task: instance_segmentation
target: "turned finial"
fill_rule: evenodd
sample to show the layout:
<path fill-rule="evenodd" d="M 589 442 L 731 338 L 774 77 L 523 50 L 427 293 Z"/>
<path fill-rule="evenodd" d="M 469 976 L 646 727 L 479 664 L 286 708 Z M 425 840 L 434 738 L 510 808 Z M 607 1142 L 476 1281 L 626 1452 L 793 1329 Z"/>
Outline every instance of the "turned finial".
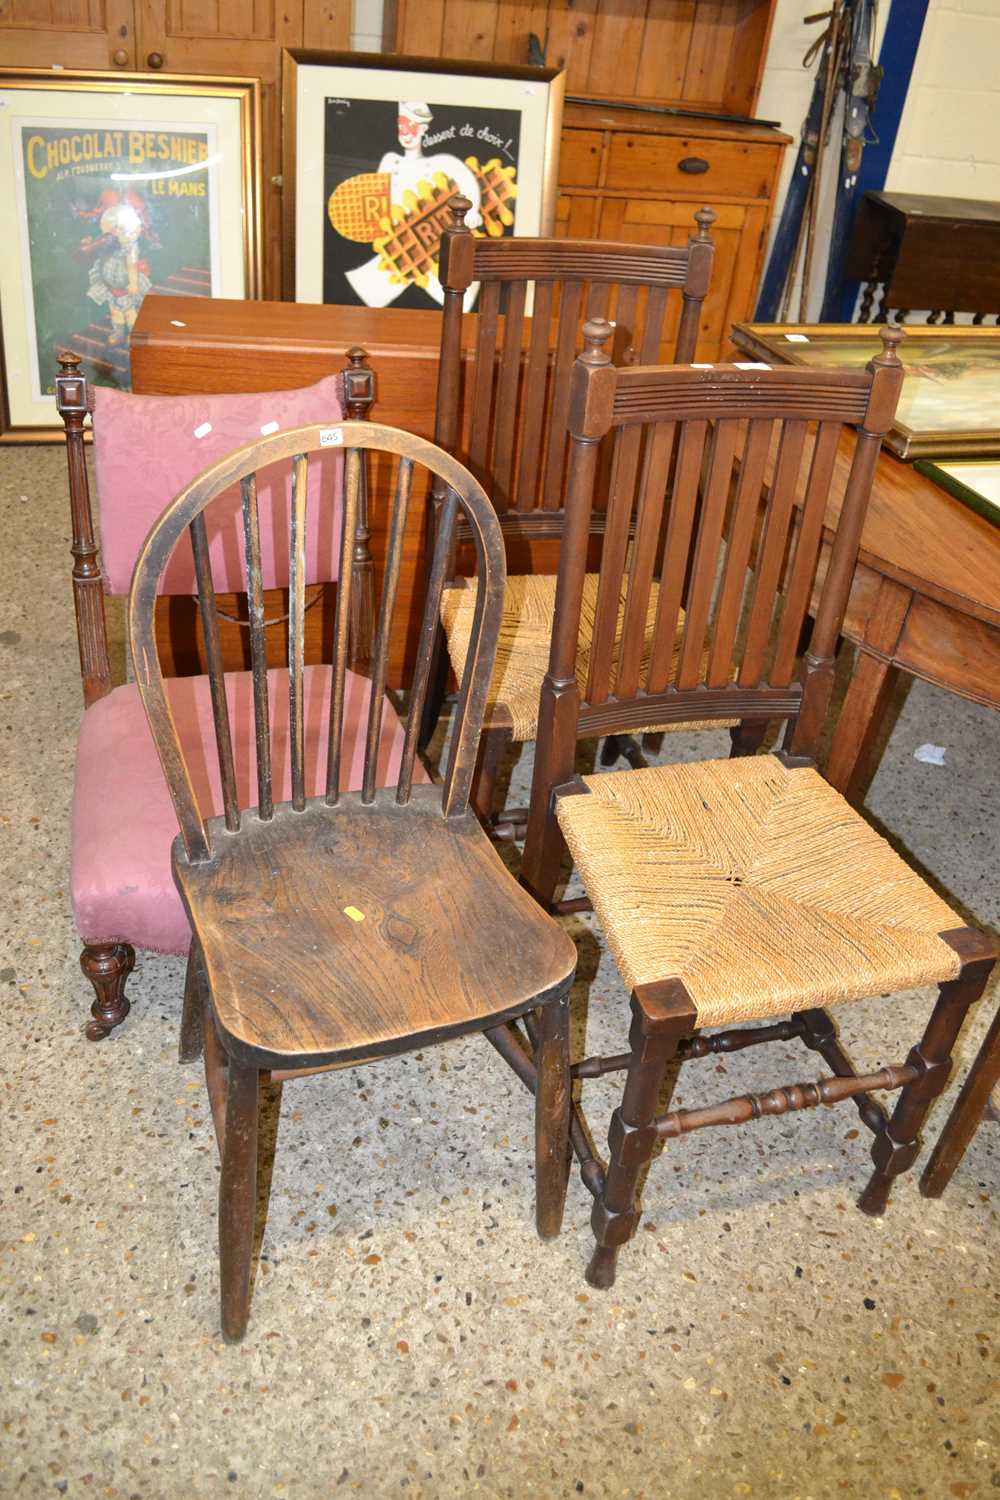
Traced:
<path fill-rule="evenodd" d="M 72 377 L 78 375 L 81 362 L 80 356 L 71 350 L 63 350 L 58 355 L 58 363 L 62 374 Z"/>
<path fill-rule="evenodd" d="M 374 399 L 374 374 L 367 362 L 368 357 L 365 349 L 359 346 L 353 346 L 347 351 L 345 356 L 349 363 L 342 374 L 347 415 L 353 419 L 365 419 Z"/>
<path fill-rule="evenodd" d="M 710 230 L 717 217 L 716 213 L 706 205 L 695 212 L 694 218 L 698 228 L 697 235 L 693 238 L 697 241 L 705 242 L 711 240 Z"/>
<path fill-rule="evenodd" d="M 579 357 L 582 362 L 594 366 L 611 364 L 611 356 L 603 346 L 612 335 L 613 329 L 609 321 L 601 317 L 585 321 L 582 330 L 585 346 Z"/>
<path fill-rule="evenodd" d="M 880 337 L 882 345 L 882 351 L 872 362 L 882 366 L 897 366 L 901 364 L 898 351 L 906 336 L 905 331 L 901 326 L 885 324 L 880 327 Z"/>
<path fill-rule="evenodd" d="M 462 229 L 466 227 L 466 216 L 472 209 L 473 205 L 469 199 L 461 195 L 457 195 L 449 200 L 448 208 L 453 222 L 448 227 L 454 229 Z"/>

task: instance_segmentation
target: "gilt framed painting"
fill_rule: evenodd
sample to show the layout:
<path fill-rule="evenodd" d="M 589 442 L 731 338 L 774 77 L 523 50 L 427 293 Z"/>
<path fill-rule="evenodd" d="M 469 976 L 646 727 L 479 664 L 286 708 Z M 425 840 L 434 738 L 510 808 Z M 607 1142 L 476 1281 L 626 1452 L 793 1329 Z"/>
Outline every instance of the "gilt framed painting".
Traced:
<path fill-rule="evenodd" d="M 433 309 L 444 302 L 437 276 L 437 246 L 454 198 L 462 195 L 472 203 L 466 223 L 478 235 L 545 235 L 552 229 L 564 77 L 557 69 L 494 65 L 387 54 L 287 51 L 283 58 L 284 292 L 295 301 Z M 476 287 L 467 295 L 467 308 L 474 304 Z"/>
<path fill-rule="evenodd" d="M 0 345 L 2 349 L 1 441 L 58 440 L 63 428 L 55 408 L 54 384 L 60 353 L 74 351 L 89 382 L 130 390 L 129 338 L 143 299 L 149 292 L 243 298 L 259 296 L 259 82 L 248 79 L 0 68 L 0 193 L 10 208 L 9 232 L 0 238 Z"/>

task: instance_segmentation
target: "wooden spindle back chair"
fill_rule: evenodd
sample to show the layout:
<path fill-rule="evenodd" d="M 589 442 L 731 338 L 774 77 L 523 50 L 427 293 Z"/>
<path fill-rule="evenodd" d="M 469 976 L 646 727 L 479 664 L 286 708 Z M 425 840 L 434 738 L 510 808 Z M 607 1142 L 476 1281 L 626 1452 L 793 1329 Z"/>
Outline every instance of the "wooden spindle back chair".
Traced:
<path fill-rule="evenodd" d="M 686 246 L 644 246 L 598 241 L 474 237 L 464 223 L 465 200 L 455 200 L 452 224 L 441 234 L 440 279 L 444 297 L 435 436 L 440 445 L 463 456 L 488 489 L 498 510 L 509 551 L 562 538 L 569 443 L 567 422 L 573 367 L 587 318 L 614 319 L 613 358 L 617 364 L 694 359 L 703 301 L 709 290 L 714 251 L 709 231 L 716 215 L 706 207 L 695 213 L 696 230 Z M 491 807 L 493 778 L 508 739 L 531 740 L 544 661 L 537 646 L 547 638 L 554 596 L 552 575 L 535 576 L 533 571 L 508 580 L 508 604 L 481 774 L 480 805 L 484 813 Z M 468 625 L 468 602 L 459 583 L 445 597 L 444 628 L 422 738 L 429 739 L 444 701 L 448 659 L 460 674 Z M 476 350 L 463 379 L 462 312 L 467 289 L 478 282 Z M 603 465 L 590 524 L 595 538 L 603 532 L 608 469 Z M 463 398 L 469 413 L 467 439 L 462 431 Z"/>
<path fill-rule="evenodd" d="M 79 739 L 73 811 L 72 897 L 83 948 L 80 963 L 96 992 L 86 1036 L 100 1041 L 125 1019 L 130 1007 L 125 989 L 137 948 L 186 955 L 191 933 L 170 876 L 169 851 L 175 826 L 135 687 L 113 669 L 105 611 L 105 596 L 126 595 L 138 547 L 150 524 L 178 489 L 209 463 L 204 450 L 238 446 L 265 429 L 319 419 L 365 418 L 374 399 L 374 378 L 363 349 L 351 348 L 345 368 L 304 389 L 217 396 L 148 397 L 94 388 L 75 353 L 61 354 L 55 401 L 65 424 L 72 531 L 72 578 L 85 712 Z M 196 741 L 210 718 L 190 568 L 182 566 L 166 583 L 157 602 L 157 628 L 177 712 L 189 741 Z M 249 666 L 249 623 L 242 577 L 235 564 L 236 541 L 221 530 L 212 544 L 221 616 L 221 653 L 226 670 L 239 675 Z M 372 567 L 368 543 L 366 496 L 362 491 L 352 560 L 352 668 L 362 669 L 370 655 Z M 337 550 L 316 533 L 310 539 L 309 636 L 320 649 L 331 635 Z M 278 584 L 266 593 L 265 627 L 270 663 L 281 662 L 287 623 L 285 589 Z M 92 420 L 99 516 L 92 503 L 85 444 L 88 420 Z M 332 493 L 339 482 L 338 459 L 324 457 L 324 484 Z M 276 490 L 288 481 L 275 474 L 268 482 Z"/>
<path fill-rule="evenodd" d="M 468 805 L 503 601 L 505 563 L 496 516 L 481 486 L 455 459 L 424 440 L 382 425 L 347 422 L 277 434 L 229 455 L 183 491 L 154 526 L 138 557 L 129 604 L 129 634 L 138 685 L 180 826 L 172 866 L 194 933 L 185 998 L 184 1031 L 194 1051 L 200 1031 L 223 1162 L 220 1208 L 223 1324 L 227 1338 L 241 1338 L 247 1320 L 255 1186 L 258 1075 L 285 1077 L 375 1059 L 472 1031 L 494 1032 L 514 1018 L 540 1008 L 537 1026 L 537 1222 L 543 1237 L 558 1232 L 566 1183 L 568 1108 L 567 994 L 576 964 L 573 944 L 506 872 Z M 154 618 L 158 580 L 185 531 L 191 536 L 211 687 L 223 814 L 205 818 L 172 717 L 157 654 Z M 331 445 L 345 453 L 340 577 L 327 712 L 325 792 L 309 797 L 305 766 L 303 627 L 308 454 Z M 241 488 L 256 732 L 256 797 L 249 807 L 237 784 L 206 534 L 206 510 L 233 483 Z M 361 789 L 350 793 L 344 743 L 354 543 L 365 455 L 372 450 L 399 464 L 389 513 L 387 555 L 373 647 Z M 417 735 L 455 518 L 460 512 L 469 524 L 477 561 L 476 629 L 462 681 L 452 743 L 441 784 L 418 784 Z M 292 460 L 293 482 L 289 538 L 288 680 L 291 799 L 276 801 L 272 766 L 256 472 L 281 458 Z M 428 585 L 405 734 L 385 733 L 391 711 L 384 698 L 389 646 L 415 467 L 447 486 Z"/>
<path fill-rule="evenodd" d="M 549 666 L 542 692 L 523 880 L 548 908 L 567 846 L 631 995 L 630 1051 L 580 1063 L 578 1077 L 626 1070 L 625 1094 L 610 1129 L 611 1161 L 606 1177 L 584 1149 L 584 1179 L 597 1198 L 592 1221 L 597 1243 L 587 1278 L 598 1287 L 614 1282 L 616 1253 L 637 1225 L 636 1183 L 657 1142 L 696 1129 L 853 1098 L 874 1139 L 875 1171 L 859 1205 L 871 1215 L 885 1211 L 892 1178 L 912 1164 L 925 1111 L 947 1079 L 951 1043 L 993 966 L 996 945 L 961 921 L 818 774 L 813 761 L 831 700 L 835 650 L 849 595 L 876 460 L 901 390 L 900 329 L 882 329 L 883 351 L 863 370 L 614 367 L 606 350 L 611 329 L 599 321 L 586 328 L 587 347 L 576 363 L 570 402 L 570 477 Z M 731 717 L 750 724 L 787 721 L 781 753 L 573 778 L 576 736 L 647 724 L 651 716 L 668 723 Z M 822 1055 L 836 1076 L 700 1109 L 655 1114 L 668 1062 L 795 1036 Z M 840 1046 L 826 1005 L 938 982 L 940 996 L 923 1038 L 901 1065 L 858 1078 Z M 604 544 L 586 678 L 577 669 L 587 541 L 600 442 L 611 432 L 614 445 Z M 855 429 L 855 445 L 824 579 L 815 576 L 843 424 Z M 882 1088 L 903 1090 L 891 1120 L 870 1093 Z M 699 1029 L 749 1020 L 770 1024 L 690 1039 Z M 801 668 L 795 657 L 808 610 L 816 617 Z M 760 523 L 753 572 L 747 567 Z"/>

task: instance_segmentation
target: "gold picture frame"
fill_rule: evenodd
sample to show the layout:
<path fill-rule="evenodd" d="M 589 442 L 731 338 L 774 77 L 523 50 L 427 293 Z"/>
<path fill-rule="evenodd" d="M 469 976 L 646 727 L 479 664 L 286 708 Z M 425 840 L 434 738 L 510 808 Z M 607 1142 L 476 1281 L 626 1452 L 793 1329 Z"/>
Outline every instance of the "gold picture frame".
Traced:
<path fill-rule="evenodd" d="M 0 442 L 58 442 L 64 429 L 55 408 L 54 383 L 58 353 L 68 349 L 80 354 L 83 371 L 93 383 L 130 389 L 129 338 L 141 301 L 148 291 L 241 298 L 258 298 L 261 285 L 261 105 L 259 80 L 250 78 L 1 67 L 0 72 L 0 194 L 14 209 L 12 232 L 0 238 Z"/>
<path fill-rule="evenodd" d="M 297 50 L 285 50 L 282 61 L 283 145 L 283 294 L 286 300 L 379 306 L 434 306 L 436 236 L 447 217 L 447 199 L 461 191 L 474 202 L 468 221 L 474 233 L 548 235 L 553 230 L 565 76 L 559 69 L 391 54 Z M 403 106 L 416 113 L 404 128 Z"/>
<path fill-rule="evenodd" d="M 886 448 L 901 459 L 1000 453 L 1000 328 L 965 325 L 907 325 L 899 354 L 907 372 L 895 421 L 885 441 Z M 861 367 L 880 350 L 879 328 L 872 324 L 771 324 L 746 322 L 733 325 L 732 343 L 758 361 L 824 368 Z"/>

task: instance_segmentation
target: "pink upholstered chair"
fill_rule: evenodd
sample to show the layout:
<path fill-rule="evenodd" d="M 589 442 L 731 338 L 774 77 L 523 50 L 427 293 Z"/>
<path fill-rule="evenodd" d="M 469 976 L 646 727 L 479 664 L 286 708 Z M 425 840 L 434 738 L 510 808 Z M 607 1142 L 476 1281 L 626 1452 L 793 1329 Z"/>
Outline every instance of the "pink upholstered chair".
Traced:
<path fill-rule="evenodd" d="M 351 416 L 371 402 L 371 376 L 359 351 L 352 351 L 350 368 L 303 389 L 237 395 L 139 396 L 88 385 L 73 354 L 62 356 L 56 403 L 66 425 L 73 532 L 73 580 L 85 706 L 79 737 L 72 814 L 71 895 L 82 947 L 81 966 L 96 991 L 87 1038 L 99 1041 L 124 1020 L 130 1007 L 125 991 L 137 948 L 182 955 L 189 951 L 191 931 L 170 873 L 170 849 L 178 824 L 134 683 L 112 681 L 103 595 L 127 595 L 135 558 L 152 523 L 192 478 L 229 452 L 263 435 L 312 423 L 336 423 L 345 413 L 344 377 L 351 381 L 346 403 Z M 194 675 L 168 678 L 169 702 L 204 816 L 222 810 L 208 676 Z M 342 456 L 334 448 L 310 459 L 309 490 L 315 497 L 307 537 L 307 585 L 336 582 L 342 475 Z M 287 536 L 292 465 L 275 464 L 258 476 L 262 571 L 265 589 L 286 590 L 288 582 L 287 546 L 274 539 Z M 238 486 L 224 502 L 215 506 L 207 537 L 213 580 L 218 594 L 244 594 L 242 512 Z M 239 670 L 226 675 L 237 781 L 242 799 L 256 783 L 256 755 L 251 674 Z M 329 667 L 314 663 L 305 669 L 304 720 L 307 795 L 319 789 L 326 764 L 319 743 L 329 685 Z M 355 671 L 347 672 L 345 748 L 349 789 L 360 786 L 369 683 Z M 276 799 L 290 796 L 288 704 L 280 665 L 269 672 L 274 717 L 272 755 Z M 178 601 L 197 592 L 190 547 L 170 559 L 160 591 Z M 386 704 L 378 777 L 394 779 L 402 737 L 398 719 Z M 88 411 L 93 420 L 95 473 L 101 541 L 98 549 L 82 440 Z M 281 628 L 281 593 L 269 603 L 265 620 Z M 353 640 L 351 664 L 367 660 L 369 641 Z M 368 586 L 363 557 L 358 557 L 355 585 Z M 195 1038 L 181 1038 L 182 1056 L 196 1048 Z"/>

